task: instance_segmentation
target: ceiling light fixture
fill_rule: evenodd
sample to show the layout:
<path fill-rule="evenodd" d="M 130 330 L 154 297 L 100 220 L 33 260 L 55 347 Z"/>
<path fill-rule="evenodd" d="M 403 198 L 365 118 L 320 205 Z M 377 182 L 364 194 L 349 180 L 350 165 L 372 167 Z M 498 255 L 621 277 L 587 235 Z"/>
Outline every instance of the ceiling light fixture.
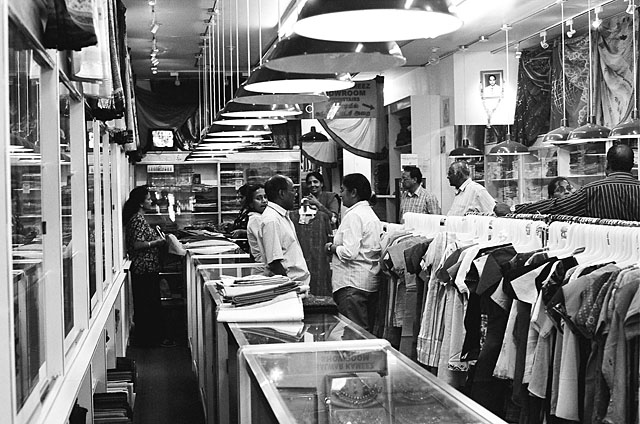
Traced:
<path fill-rule="evenodd" d="M 320 133 L 316 131 L 316 127 L 315 126 L 311 126 L 310 131 L 302 135 L 299 140 L 301 143 L 324 142 L 328 142 L 329 140 L 325 134 Z"/>
<path fill-rule="evenodd" d="M 266 125 L 258 125 L 252 126 L 248 125 L 228 126 L 222 126 L 218 124 L 212 124 L 209 128 L 207 135 L 207 138 L 220 137 L 258 137 L 272 134 L 270 128 Z"/>
<path fill-rule="evenodd" d="M 229 118 L 258 118 L 281 117 L 297 116 L 303 114 L 300 108 L 297 104 L 291 105 L 274 105 L 248 104 L 236 103 L 235 101 L 231 101 L 220 111 L 220 115 Z"/>
<path fill-rule="evenodd" d="M 560 2 L 561 10 L 561 46 L 562 78 L 562 118 L 560 127 L 548 132 L 543 138 L 542 142 L 548 142 L 558 144 L 566 143 L 570 133 L 574 128 L 569 127 L 566 112 L 566 85 L 565 62 L 565 38 L 564 23 L 565 25 L 564 16 L 564 2 Z"/>
<path fill-rule="evenodd" d="M 576 31 L 573 27 L 573 19 L 567 19 L 566 24 L 567 25 L 569 26 L 569 30 L 566 33 L 567 37 L 571 38 L 576 32 Z"/>
<path fill-rule="evenodd" d="M 540 36 L 542 39 L 540 42 L 540 46 L 544 49 L 546 49 L 550 46 L 548 45 L 546 37 L 547 37 L 547 33 L 546 31 L 542 31 L 541 33 L 540 31 Z"/>
<path fill-rule="evenodd" d="M 481 35 L 478 40 L 478 42 L 485 43 L 489 41 L 488 37 L 484 35 Z"/>
<path fill-rule="evenodd" d="M 157 67 L 153 66 L 149 69 L 151 69 L 152 74 L 154 74 L 154 75 L 158 73 L 158 71 Z"/>
<path fill-rule="evenodd" d="M 293 34 L 288 37 L 280 40 L 272 46 L 265 56 L 264 65 L 273 70 L 284 72 L 322 74 L 337 74 L 343 72 L 355 73 L 362 72 L 379 72 L 403 65 L 407 62 L 396 42 L 363 43 L 330 41 L 307 38 L 297 34 Z"/>
<path fill-rule="evenodd" d="M 596 124 L 596 118 L 594 113 L 593 94 L 594 89 L 593 84 L 592 53 L 592 34 L 591 27 L 589 24 L 588 29 L 588 40 L 589 86 L 589 117 L 586 124 L 575 129 L 569 134 L 568 139 L 571 143 L 599 142 L 606 141 L 611 130 L 603 126 Z M 590 1 L 588 13 L 589 23 L 591 20 L 591 16 Z"/>
<path fill-rule="evenodd" d="M 174 85 L 176 86 L 180 86 L 181 85 L 181 81 L 179 79 L 179 73 L 177 72 L 172 72 L 171 71 L 170 76 L 175 77 Z"/>
<path fill-rule="evenodd" d="M 462 21 L 450 11 L 446 0 L 329 0 L 322 1 L 308 1 L 303 7 L 293 28 L 296 33 L 306 37 L 333 41 L 374 42 L 408 40 L 423 38 L 432 38 L 458 30 L 462 25 Z"/>
<path fill-rule="evenodd" d="M 609 135 L 610 138 L 619 139 L 630 139 L 628 138 L 640 139 L 640 121 L 638 111 L 637 80 L 638 76 L 637 71 L 637 59 L 636 20 L 635 11 L 632 15 L 632 27 L 631 31 L 632 43 L 632 56 L 633 60 L 632 64 L 633 68 L 633 108 L 629 119 L 615 126 L 611 131 Z M 631 0 L 630 5 L 635 9 L 635 0 Z"/>
<path fill-rule="evenodd" d="M 594 8 L 595 15 L 595 19 L 594 20 L 592 23 L 592 27 L 596 29 L 598 29 L 600 26 L 602 22 L 602 21 L 599 16 L 599 12 L 600 14 L 603 10 L 602 6 L 598 6 Z"/>
<path fill-rule="evenodd" d="M 254 70 L 244 85 L 245 90 L 262 93 L 283 93 L 287 94 L 300 93 L 309 93 L 346 90 L 353 87 L 355 84 L 351 79 L 350 74 L 311 74 L 289 73 L 277 71 L 264 67 Z"/>

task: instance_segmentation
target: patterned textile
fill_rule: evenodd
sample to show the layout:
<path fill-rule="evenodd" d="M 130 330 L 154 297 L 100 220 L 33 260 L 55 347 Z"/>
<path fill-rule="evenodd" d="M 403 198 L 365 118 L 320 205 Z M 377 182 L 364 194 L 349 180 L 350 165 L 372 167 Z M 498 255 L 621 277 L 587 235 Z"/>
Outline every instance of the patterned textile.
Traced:
<path fill-rule="evenodd" d="M 291 219 L 294 224 L 297 236 L 311 276 L 310 285 L 310 294 L 318 296 L 332 296 L 330 262 L 327 254 L 324 248 L 329 239 L 328 237 L 331 231 L 331 226 L 329 215 L 319 210 L 308 224 L 299 224 L 299 211 L 291 211 Z"/>
<path fill-rule="evenodd" d="M 564 108 L 566 107 L 566 117 L 570 127 L 577 127 L 586 123 L 589 115 L 589 88 L 588 35 L 565 40 L 565 57 L 563 63 L 562 56 L 562 44 L 558 39 L 553 50 L 551 108 L 550 130 L 560 126 Z"/>
<path fill-rule="evenodd" d="M 407 191 L 403 191 L 401 199 L 400 216 L 402 216 L 407 212 L 430 214 L 441 214 L 441 209 L 438 201 L 434 194 L 420 185 L 414 193 Z"/>
<path fill-rule="evenodd" d="M 47 48 L 54 48 L 61 51 L 66 50 L 79 50 L 85 47 L 95 45 L 97 40 L 93 25 L 91 13 L 92 7 L 91 0 L 52 0 L 48 2 L 48 15 L 43 40 L 43 45 Z"/>
<path fill-rule="evenodd" d="M 598 122 L 602 121 L 604 125 L 610 128 L 621 122 L 629 116 L 633 106 L 633 79 L 632 22 L 632 18 L 628 13 L 604 21 L 598 31 L 596 55 L 596 62 L 598 66 L 594 86 L 600 90 L 596 93 Z"/>
<path fill-rule="evenodd" d="M 137 241 L 150 242 L 157 239 L 157 235 L 149 225 L 141 212 L 139 212 L 132 216 L 126 226 L 126 245 L 128 254 L 131 261 L 130 269 L 132 273 L 137 274 L 151 273 L 160 271 L 159 249 L 156 247 L 152 247 L 144 249 L 134 250 L 134 243 Z"/>
<path fill-rule="evenodd" d="M 546 133 L 549 129 L 549 124 L 551 93 L 550 75 L 551 71 L 551 50 L 538 48 L 534 50 L 526 50 L 522 52 L 518 74 L 518 86 L 514 124 L 516 139 L 528 146 L 534 143 L 538 135 Z"/>

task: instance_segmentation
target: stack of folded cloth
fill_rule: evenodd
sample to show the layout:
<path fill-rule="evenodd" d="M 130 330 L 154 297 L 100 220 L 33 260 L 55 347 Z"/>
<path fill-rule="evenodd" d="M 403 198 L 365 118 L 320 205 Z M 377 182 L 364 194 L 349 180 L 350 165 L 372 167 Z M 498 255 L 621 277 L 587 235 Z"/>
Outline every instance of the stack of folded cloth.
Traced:
<path fill-rule="evenodd" d="M 290 280 L 288 277 L 280 276 L 269 277 L 258 275 L 237 278 L 223 276 L 221 280 L 207 283 L 205 285 L 214 284 L 224 301 L 218 310 L 218 321 L 235 322 L 290 321 L 298 321 L 304 318 L 302 302 L 298 294 L 308 292 L 309 287 Z"/>
<path fill-rule="evenodd" d="M 297 283 L 285 276 L 273 276 L 269 277 L 260 275 L 252 275 L 250 276 L 237 278 L 221 276 L 222 278 L 217 284 L 217 288 L 223 297 L 224 301 L 230 302 L 236 306 L 244 306 L 269 301 L 280 295 L 290 292 L 301 292 L 305 291 L 305 286 L 301 286 Z"/>

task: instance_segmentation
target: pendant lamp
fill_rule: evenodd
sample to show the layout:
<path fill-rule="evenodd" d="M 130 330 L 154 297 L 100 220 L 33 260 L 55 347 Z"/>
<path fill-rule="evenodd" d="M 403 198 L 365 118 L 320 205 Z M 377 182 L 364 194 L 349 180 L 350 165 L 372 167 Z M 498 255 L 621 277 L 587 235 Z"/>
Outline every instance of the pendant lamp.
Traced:
<path fill-rule="evenodd" d="M 465 158 L 478 157 L 482 157 L 483 155 L 482 151 L 474 147 L 470 146 L 470 140 L 466 137 L 462 139 L 462 145 L 454 149 L 449 153 L 449 157 L 454 158 Z"/>
<path fill-rule="evenodd" d="M 349 74 L 342 73 L 338 74 L 311 74 L 291 73 L 281 72 L 262 66 L 253 71 L 245 83 L 244 88 L 250 91 L 262 93 L 282 93 L 286 94 L 305 93 L 309 93 L 345 90 L 355 86 Z"/>
<path fill-rule="evenodd" d="M 324 93 L 272 93 L 266 94 L 249 92 L 242 85 L 236 92 L 232 101 L 236 103 L 246 104 L 269 105 L 298 104 L 309 104 L 325 102 L 329 100 L 329 96 Z"/>
<path fill-rule="evenodd" d="M 563 115 L 561 122 L 561 126 L 547 133 L 543 138 L 543 142 L 550 142 L 556 144 L 563 144 L 568 139 L 569 135 L 573 128 L 569 127 L 566 115 L 566 108 L 565 67 L 565 52 L 564 9 L 564 2 L 560 2 L 561 10 L 561 33 L 562 37 L 561 39 L 562 71 L 562 93 Z"/>
<path fill-rule="evenodd" d="M 610 138 L 619 139 L 640 138 L 640 121 L 638 113 L 637 84 L 637 60 L 636 19 L 635 0 L 631 0 L 629 4 L 629 9 L 633 7 L 632 21 L 633 75 L 633 108 L 630 119 L 627 120 L 615 126 L 611 131 L 609 135 Z"/>
<path fill-rule="evenodd" d="M 299 73 L 316 73 L 337 74 L 343 72 L 353 73 L 364 72 L 379 72 L 404 65 L 406 61 L 397 43 L 392 41 L 388 42 L 368 43 L 327 41 L 304 37 L 294 33 L 288 37 L 280 40 L 268 51 L 264 60 L 264 66 L 277 71 Z"/>
<path fill-rule="evenodd" d="M 258 118 L 281 117 L 290 117 L 302 114 L 300 107 L 296 104 L 289 105 L 285 104 L 281 105 L 241 104 L 230 100 L 220 112 L 220 115 L 227 118 Z"/>
<path fill-rule="evenodd" d="M 528 148 L 524 145 L 511 139 L 510 125 L 507 125 L 507 132 L 505 138 L 505 140 L 495 145 L 488 154 L 494 156 L 507 156 L 524 155 L 529 153 Z M 509 53 L 508 48 L 509 44 L 508 31 L 512 28 L 506 24 L 500 28 L 505 31 L 505 45 L 506 67 L 506 72 L 505 85 L 509 84 Z"/>
<path fill-rule="evenodd" d="M 302 135 L 299 140 L 301 143 L 320 142 L 328 142 L 329 140 L 325 134 L 320 133 L 316 131 L 316 127 L 315 126 L 311 126 L 310 131 Z"/>
<path fill-rule="evenodd" d="M 596 124 L 596 118 L 593 111 L 593 80 L 592 73 L 593 69 L 592 62 L 592 53 L 591 12 L 590 3 L 589 1 L 588 10 L 588 17 L 589 21 L 588 28 L 588 46 L 589 52 L 588 56 L 589 64 L 589 101 L 590 115 L 587 123 L 571 131 L 568 137 L 568 141 L 572 144 L 603 141 L 607 140 L 610 132 L 610 130 L 603 126 Z"/>
<path fill-rule="evenodd" d="M 222 126 L 218 124 L 211 124 L 207 133 L 207 138 L 218 137 L 246 137 L 270 135 L 271 131 L 267 125 L 252 125 Z"/>
<path fill-rule="evenodd" d="M 408 40 L 423 38 L 432 38 L 455 31 L 462 26 L 462 21 L 451 13 L 446 0 L 309 0 L 302 9 L 293 28 L 296 33 L 306 37 L 334 41 L 374 42 Z"/>

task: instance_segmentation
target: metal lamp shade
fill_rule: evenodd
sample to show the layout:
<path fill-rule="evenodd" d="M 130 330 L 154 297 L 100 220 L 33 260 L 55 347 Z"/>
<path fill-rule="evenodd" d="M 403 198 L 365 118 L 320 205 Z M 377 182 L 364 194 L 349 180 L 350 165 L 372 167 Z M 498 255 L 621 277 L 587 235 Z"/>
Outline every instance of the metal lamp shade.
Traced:
<path fill-rule="evenodd" d="M 387 41 L 410 40 L 420 38 L 433 38 L 459 29 L 462 25 L 462 21 L 450 12 L 447 0 L 310 0 L 303 6 L 293 30 L 304 37 L 335 41 L 376 42 Z"/>
<path fill-rule="evenodd" d="M 588 123 L 577 128 L 570 132 L 567 140 L 572 144 L 578 144 L 582 143 L 603 141 L 608 139 L 611 131 L 609 128 L 593 123 L 593 119 Z"/>
<path fill-rule="evenodd" d="M 300 107 L 296 104 L 290 105 L 271 105 L 247 104 L 237 103 L 230 100 L 220 112 L 220 116 L 227 118 L 261 118 L 284 117 L 296 116 L 302 114 Z"/>
<path fill-rule="evenodd" d="M 406 60 L 396 42 L 361 43 L 355 42 L 341 42 L 321 40 L 304 37 L 297 34 L 293 34 L 277 42 L 266 55 L 263 65 L 271 69 L 282 72 L 305 73 L 314 74 L 318 73 L 329 74 L 337 74 L 343 72 L 355 73 L 364 72 L 381 72 L 388 69 L 405 65 Z"/>
<path fill-rule="evenodd" d="M 619 139 L 636 138 L 640 138 L 640 121 L 638 118 L 638 111 L 634 110 L 632 114 L 630 119 L 624 122 L 619 124 L 612 129 L 609 135 L 609 138 Z"/>
<path fill-rule="evenodd" d="M 324 93 L 292 93 L 264 94 L 249 92 L 242 85 L 236 92 L 233 102 L 242 104 L 263 105 L 305 104 L 310 104 L 326 102 L 330 98 Z"/>
<path fill-rule="evenodd" d="M 309 132 L 302 135 L 299 140 L 304 143 L 315 142 L 328 142 L 329 140 L 326 135 L 325 135 L 321 133 L 317 132 L 315 126 L 312 126 Z"/>
<path fill-rule="evenodd" d="M 310 93 L 345 90 L 355 86 L 349 74 L 311 74 L 289 73 L 272 70 L 263 66 L 254 70 L 244 85 L 245 90 L 262 93 L 280 93 L 285 94 L 306 93 Z"/>

